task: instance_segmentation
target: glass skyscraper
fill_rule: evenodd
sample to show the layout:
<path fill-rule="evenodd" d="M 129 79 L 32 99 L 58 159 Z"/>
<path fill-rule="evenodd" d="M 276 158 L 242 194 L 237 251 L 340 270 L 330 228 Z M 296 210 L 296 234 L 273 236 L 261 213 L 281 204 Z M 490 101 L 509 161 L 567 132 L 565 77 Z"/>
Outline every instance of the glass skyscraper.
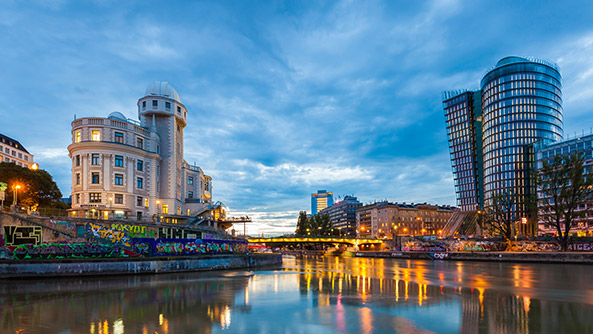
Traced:
<path fill-rule="evenodd" d="M 530 172 L 533 168 L 533 144 L 537 142 L 547 143 L 563 139 L 561 76 L 557 65 L 539 59 L 516 57 L 507 57 L 500 60 L 493 69 L 489 70 L 481 81 L 481 90 L 477 92 L 465 92 L 458 94 L 445 93 L 443 101 L 447 124 L 450 150 L 458 204 L 464 210 L 470 209 L 472 204 L 470 198 L 479 203 L 478 208 L 488 207 L 493 196 L 504 193 L 518 195 L 512 212 L 518 221 L 523 217 L 530 218 L 527 205 L 527 197 L 534 194 L 533 186 L 530 182 Z M 522 231 L 527 234 L 535 234 L 536 221 L 529 219 L 529 225 Z M 471 164 L 475 164 L 475 174 L 477 186 L 465 186 L 472 183 L 470 172 Z M 481 104 L 477 107 L 475 98 L 477 93 L 481 93 Z M 472 187 L 478 188 L 477 196 L 470 197 Z M 472 161 L 469 156 L 481 157 Z M 471 131 L 475 131 L 476 138 L 472 138 Z M 473 148 L 470 140 L 476 140 Z M 465 202 L 470 206 L 464 206 Z"/>
<path fill-rule="evenodd" d="M 324 209 L 333 205 L 333 193 L 325 190 L 318 190 L 318 192 L 311 195 L 311 207 L 312 215 L 316 214 L 320 211 Z"/>

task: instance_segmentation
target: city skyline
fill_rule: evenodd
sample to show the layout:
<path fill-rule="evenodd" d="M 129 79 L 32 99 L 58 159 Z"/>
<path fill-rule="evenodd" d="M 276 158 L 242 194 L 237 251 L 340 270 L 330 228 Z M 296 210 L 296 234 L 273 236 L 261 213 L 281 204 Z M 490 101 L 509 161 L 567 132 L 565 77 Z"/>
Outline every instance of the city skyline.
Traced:
<path fill-rule="evenodd" d="M 197 163 L 213 180 L 213 199 L 223 201 L 235 216 L 249 215 L 257 222 L 248 227 L 248 233 L 293 232 L 299 210 L 310 208 L 310 194 L 319 189 L 328 189 L 337 194 L 353 194 L 365 203 L 378 200 L 456 205 L 440 92 L 454 88 L 478 89 L 480 77 L 500 59 L 507 56 L 536 56 L 559 64 L 562 73 L 565 138 L 593 127 L 593 74 L 593 29 L 587 24 L 593 16 L 593 5 L 587 2 L 545 3 L 530 2 L 520 8 L 504 8 L 497 3 L 426 2 L 413 4 L 384 2 L 362 3 L 339 2 L 330 4 L 268 3 L 219 4 L 174 2 L 162 8 L 138 3 L 52 1 L 27 3 L 7 2 L 0 20 L 4 73 L 1 117 L 4 122 L 0 132 L 21 142 L 34 155 L 41 168 L 50 171 L 65 197 L 71 193 L 71 175 L 67 147 L 70 142 L 70 122 L 76 117 L 105 117 L 115 110 L 134 120 L 138 117 L 135 103 L 147 85 L 156 80 L 168 81 L 178 90 L 189 110 L 185 149 L 188 163 Z"/>

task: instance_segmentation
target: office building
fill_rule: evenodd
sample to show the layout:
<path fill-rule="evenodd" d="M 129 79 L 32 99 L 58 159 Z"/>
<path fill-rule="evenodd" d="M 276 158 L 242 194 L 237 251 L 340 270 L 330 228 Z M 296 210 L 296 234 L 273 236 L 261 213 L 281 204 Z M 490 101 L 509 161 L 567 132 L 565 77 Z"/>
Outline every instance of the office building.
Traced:
<path fill-rule="evenodd" d="M 356 197 L 350 196 L 345 196 L 343 200 L 337 202 L 329 207 L 319 211 L 319 214 L 328 214 L 330 218 L 330 224 L 332 229 L 336 231 L 339 236 L 356 236 L 356 211 L 362 204 L 358 201 Z"/>
<path fill-rule="evenodd" d="M 198 167 L 187 163 L 184 159 L 184 129 L 187 124 L 187 111 L 175 89 L 166 82 L 157 81 L 150 85 L 137 103 L 139 121 L 128 119 L 120 112 L 113 112 L 107 118 L 99 117 L 88 117 L 77 119 L 72 122 L 72 144 L 68 146 L 69 155 L 72 160 L 72 204 L 71 215 L 75 217 L 88 217 L 97 219 L 124 218 L 140 220 L 152 220 L 155 215 L 174 216 L 189 216 L 201 211 L 211 200 L 212 184 L 211 179 Z"/>
<path fill-rule="evenodd" d="M 539 59 L 516 57 L 507 57 L 500 60 L 493 69 L 489 70 L 481 81 L 481 90 L 474 92 L 446 92 L 443 97 L 443 104 L 447 123 L 449 144 L 458 204 L 461 210 L 468 212 L 489 208 L 493 197 L 499 194 L 510 194 L 518 197 L 511 214 L 518 220 L 524 217 L 529 220 L 520 233 L 527 235 L 537 235 L 537 219 L 527 206 L 527 197 L 533 195 L 535 190 L 530 177 L 530 172 L 533 168 L 533 152 L 529 149 L 534 142 L 548 143 L 561 140 L 563 136 L 561 85 L 561 75 L 557 65 Z M 481 95 L 481 104 L 477 104 L 477 95 Z"/>
<path fill-rule="evenodd" d="M 14 163 L 19 166 L 29 168 L 37 168 L 37 164 L 34 163 L 33 159 L 33 155 L 29 153 L 23 145 L 18 141 L 2 134 L 0 134 L 0 162 Z"/>
<path fill-rule="evenodd" d="M 318 192 L 311 195 L 311 209 L 312 215 L 316 215 L 320 211 L 328 207 L 333 205 L 333 193 L 325 190 L 318 190 Z"/>
<path fill-rule="evenodd" d="M 423 203 L 419 204 L 393 203 L 386 201 L 369 204 L 359 207 L 356 213 L 357 237 L 362 238 L 386 238 L 390 239 L 396 236 L 440 236 L 444 227 L 454 211 L 456 207 L 434 205 Z"/>

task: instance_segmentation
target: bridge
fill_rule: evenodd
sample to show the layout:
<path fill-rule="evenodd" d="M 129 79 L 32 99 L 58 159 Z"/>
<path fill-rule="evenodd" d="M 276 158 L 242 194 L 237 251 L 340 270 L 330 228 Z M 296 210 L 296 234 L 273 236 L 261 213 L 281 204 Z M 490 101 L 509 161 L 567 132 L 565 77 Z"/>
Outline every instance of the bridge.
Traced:
<path fill-rule="evenodd" d="M 257 244 L 264 243 L 262 244 L 279 243 L 320 243 L 343 244 L 355 245 L 370 244 L 381 244 L 385 241 L 377 239 L 362 239 L 340 238 L 316 238 L 306 237 L 300 238 L 249 238 L 248 241 L 251 244 Z"/>

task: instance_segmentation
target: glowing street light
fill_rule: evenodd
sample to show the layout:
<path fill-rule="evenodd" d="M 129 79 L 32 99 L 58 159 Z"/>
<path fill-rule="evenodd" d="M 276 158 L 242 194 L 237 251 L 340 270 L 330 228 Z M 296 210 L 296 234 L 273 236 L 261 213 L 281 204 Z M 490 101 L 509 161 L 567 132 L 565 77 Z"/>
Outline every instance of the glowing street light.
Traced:
<path fill-rule="evenodd" d="M 13 201 L 13 205 L 16 212 L 18 212 L 18 205 L 17 207 L 18 201 L 18 189 L 22 188 L 21 187 L 21 186 L 17 184 L 13 186 L 14 192 Z"/>
<path fill-rule="evenodd" d="M 33 163 L 30 167 L 31 170 L 37 170 L 39 169 L 39 165 L 37 163 Z"/>

